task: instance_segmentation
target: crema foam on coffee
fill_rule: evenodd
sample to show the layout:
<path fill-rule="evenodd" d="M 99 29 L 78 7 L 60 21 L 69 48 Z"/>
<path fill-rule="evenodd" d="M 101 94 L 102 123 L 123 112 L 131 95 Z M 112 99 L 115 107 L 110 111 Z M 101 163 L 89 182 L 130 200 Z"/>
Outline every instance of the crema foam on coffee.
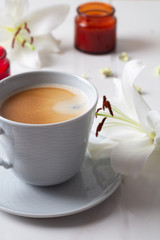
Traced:
<path fill-rule="evenodd" d="M 10 120 L 23 123 L 34 124 L 44 124 L 62 122 L 79 116 L 86 112 L 88 108 L 88 100 L 86 96 L 80 91 L 66 86 L 58 85 L 52 85 L 50 86 L 38 86 L 34 88 L 26 89 L 11 96 L 6 100 L 5 100 L 1 106 L 0 111 L 1 116 Z"/>

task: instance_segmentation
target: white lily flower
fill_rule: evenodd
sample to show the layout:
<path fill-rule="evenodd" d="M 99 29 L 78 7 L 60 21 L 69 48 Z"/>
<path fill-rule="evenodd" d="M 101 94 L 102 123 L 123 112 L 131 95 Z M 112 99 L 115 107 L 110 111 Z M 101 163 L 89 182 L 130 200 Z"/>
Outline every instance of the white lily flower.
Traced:
<path fill-rule="evenodd" d="M 97 118 L 94 124 L 94 129 L 97 124 L 98 116 L 102 116 L 107 118 L 105 122 L 102 127 L 102 130 L 99 137 L 103 140 L 97 141 L 90 141 L 89 145 L 89 149 L 91 154 L 93 158 L 100 158 L 103 156 L 110 154 L 112 167 L 115 171 L 124 175 L 131 176 L 135 178 L 138 177 L 145 163 L 149 157 L 156 153 L 157 158 L 159 158 L 160 140 L 160 111 L 152 111 L 142 97 L 137 91 L 134 86 L 134 81 L 135 79 L 144 67 L 144 66 L 140 61 L 136 60 L 132 60 L 126 64 L 122 76 L 122 80 L 118 79 L 114 79 L 115 84 L 117 89 L 119 90 L 116 97 L 111 100 L 111 104 L 112 110 L 114 115 L 112 117 L 111 113 L 107 113 L 102 110 L 97 113 Z M 102 102 L 102 99 L 98 102 Z"/>
<path fill-rule="evenodd" d="M 69 9 L 69 5 L 57 5 L 51 6 L 29 13 L 28 12 L 28 7 L 29 5 L 27 0 L 5 0 L 5 9 L 1 9 L 0 14 L 0 45 L 6 49 L 9 54 L 9 58 L 13 59 L 17 61 L 21 64 L 28 67 L 33 68 L 41 68 L 41 62 L 39 53 L 46 52 L 44 53 L 59 52 L 60 50 L 59 46 L 61 41 L 56 40 L 53 36 L 51 32 L 62 23 L 65 19 L 67 15 Z"/>

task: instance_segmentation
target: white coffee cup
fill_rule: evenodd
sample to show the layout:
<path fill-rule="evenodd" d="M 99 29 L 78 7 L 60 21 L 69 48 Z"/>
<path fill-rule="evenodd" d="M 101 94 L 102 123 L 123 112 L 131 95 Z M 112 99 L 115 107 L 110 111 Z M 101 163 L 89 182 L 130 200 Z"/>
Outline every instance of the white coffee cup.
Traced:
<path fill-rule="evenodd" d="M 0 158 L 0 164 L 7 169 L 11 167 L 17 176 L 26 182 L 34 185 L 45 186 L 61 183 L 73 177 L 80 169 L 84 159 L 90 132 L 93 120 L 98 97 L 95 87 L 88 81 L 78 76 L 66 73 L 45 71 L 37 71 L 35 72 L 28 72 L 12 76 L 0 81 L 0 104 L 9 96 L 15 92 L 42 84 L 60 84 L 73 87 L 83 92 L 88 97 L 89 103 L 89 107 L 87 111 L 81 115 L 73 119 L 63 122 L 48 124 L 26 124 L 12 121 L 0 116 L 0 143 L 5 155 L 4 159 Z"/>

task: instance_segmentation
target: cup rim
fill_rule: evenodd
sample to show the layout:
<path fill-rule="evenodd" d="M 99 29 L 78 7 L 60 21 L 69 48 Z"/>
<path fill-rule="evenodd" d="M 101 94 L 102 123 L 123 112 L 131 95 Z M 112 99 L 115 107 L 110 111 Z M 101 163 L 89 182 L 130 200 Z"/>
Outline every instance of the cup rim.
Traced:
<path fill-rule="evenodd" d="M 82 118 L 86 115 L 97 105 L 98 99 L 98 92 L 96 88 L 93 83 L 90 82 L 82 77 L 75 74 L 65 72 L 61 71 L 52 71 L 48 70 L 42 71 L 43 70 L 40 70 L 36 71 L 31 71 L 15 74 L 16 75 L 9 76 L 5 78 L 0 81 L 0 86 L 1 84 L 2 83 L 8 81 L 13 81 L 12 79 L 16 78 L 18 76 L 28 75 L 32 74 L 45 73 L 52 73 L 56 74 L 67 75 L 71 77 L 75 77 L 78 79 L 79 79 L 86 84 L 91 86 L 94 89 L 96 98 L 95 99 L 95 100 L 89 107 L 87 111 L 86 111 L 82 114 L 76 117 L 65 121 L 53 123 L 41 124 L 34 124 L 17 122 L 12 120 L 10 120 L 0 115 L 0 120 L 1 120 L 11 125 L 27 127 L 42 127 L 57 126 L 69 124 L 70 122 L 77 121 L 77 120 Z"/>

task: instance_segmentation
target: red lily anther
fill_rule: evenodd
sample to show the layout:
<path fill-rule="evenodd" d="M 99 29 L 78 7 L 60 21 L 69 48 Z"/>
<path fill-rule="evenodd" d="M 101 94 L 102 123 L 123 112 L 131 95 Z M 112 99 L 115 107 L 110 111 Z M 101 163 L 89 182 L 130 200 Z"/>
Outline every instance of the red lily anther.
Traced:
<path fill-rule="evenodd" d="M 96 112 L 97 114 L 101 109 L 102 111 L 102 108 L 98 108 Z M 96 117 L 98 116 L 96 115 L 95 115 Z"/>
<path fill-rule="evenodd" d="M 32 37 L 30 37 L 30 44 L 33 44 L 34 40 L 34 38 Z"/>
<path fill-rule="evenodd" d="M 21 29 L 21 28 L 20 26 L 16 32 L 15 32 L 12 42 L 12 48 L 14 48 L 16 36 L 17 36 Z"/>
<path fill-rule="evenodd" d="M 27 32 L 30 33 L 30 30 L 27 25 L 27 22 L 25 22 L 24 25 L 24 30 L 25 28 Z"/>
<path fill-rule="evenodd" d="M 98 134 L 101 130 L 103 126 L 105 121 L 107 118 L 106 116 L 105 118 L 103 118 L 102 122 L 99 123 L 96 130 L 96 136 L 97 138 Z"/>
<path fill-rule="evenodd" d="M 107 100 L 106 96 L 103 96 L 103 110 L 105 110 L 105 108 L 108 108 L 109 111 L 112 116 L 114 115 L 112 110 L 110 102 Z"/>

